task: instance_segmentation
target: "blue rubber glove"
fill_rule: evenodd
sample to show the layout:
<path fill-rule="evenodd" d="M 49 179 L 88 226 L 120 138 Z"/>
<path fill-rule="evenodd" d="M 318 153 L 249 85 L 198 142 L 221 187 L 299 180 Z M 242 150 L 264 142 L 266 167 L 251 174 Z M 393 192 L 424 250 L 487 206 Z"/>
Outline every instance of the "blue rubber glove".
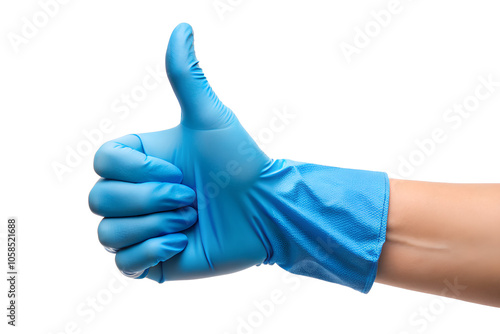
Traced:
<path fill-rule="evenodd" d="M 220 101 L 208 83 L 199 65 L 194 52 L 192 28 L 187 24 L 181 24 L 172 32 L 166 56 L 167 74 L 181 107 L 182 115 L 180 126 L 159 132 L 126 136 L 106 144 L 96 153 L 94 166 L 97 173 L 105 179 L 96 185 L 90 196 L 90 202 L 94 212 L 106 216 L 106 212 L 116 215 L 154 214 L 156 204 L 148 204 L 144 200 L 148 190 L 150 203 L 176 202 L 157 209 L 167 216 L 172 209 L 191 211 L 190 207 L 180 208 L 192 199 L 183 185 L 195 190 L 196 198 L 190 206 L 197 211 L 198 222 L 184 230 L 177 225 L 161 237 L 177 236 L 175 242 L 150 242 L 158 239 L 158 220 L 151 219 L 151 224 L 117 221 L 114 228 L 100 226 L 99 237 L 104 246 L 117 249 L 116 262 L 122 271 L 158 281 L 198 278 L 229 273 L 260 264 L 276 264 L 291 272 L 345 285 L 366 293 L 371 287 L 375 278 L 378 261 L 385 235 L 389 195 L 389 183 L 386 173 L 337 168 L 285 160 L 273 160 L 263 153 L 242 126 L 232 111 Z M 167 177 L 174 169 L 171 164 L 177 166 L 183 173 L 182 184 L 169 184 L 180 180 Z M 150 181 L 168 182 L 169 191 L 156 191 Z M 189 219 L 181 218 L 188 227 L 196 215 L 192 214 Z M 146 220 L 145 215 L 125 220 Z M 119 224 L 125 224 L 129 234 L 123 232 Z M 180 238 L 187 236 L 187 246 Z M 139 210 L 130 206 L 139 206 L 144 210 Z M 135 236 L 133 245 L 130 234 Z"/>

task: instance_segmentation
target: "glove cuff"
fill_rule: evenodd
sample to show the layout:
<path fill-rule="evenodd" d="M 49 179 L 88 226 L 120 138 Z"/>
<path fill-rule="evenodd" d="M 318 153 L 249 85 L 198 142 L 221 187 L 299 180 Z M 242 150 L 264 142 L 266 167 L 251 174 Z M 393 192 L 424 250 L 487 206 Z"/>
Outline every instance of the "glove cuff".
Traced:
<path fill-rule="evenodd" d="M 262 215 L 258 221 L 261 238 L 268 255 L 263 263 L 270 264 L 276 263 L 286 270 L 296 274 L 308 276 L 344 285 L 365 293 L 371 289 L 376 276 L 378 261 L 385 238 L 389 199 L 389 181 L 387 173 L 330 167 L 286 160 L 275 160 L 264 171 L 254 195 L 257 203 L 266 203 L 260 206 Z"/>

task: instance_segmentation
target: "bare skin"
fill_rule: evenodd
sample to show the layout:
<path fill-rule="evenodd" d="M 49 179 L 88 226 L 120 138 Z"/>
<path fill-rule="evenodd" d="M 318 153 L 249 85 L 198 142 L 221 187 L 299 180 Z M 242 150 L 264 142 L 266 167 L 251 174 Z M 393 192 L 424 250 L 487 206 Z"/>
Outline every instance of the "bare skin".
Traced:
<path fill-rule="evenodd" d="M 383 247 L 376 281 L 385 284 L 492 306 L 500 307 L 500 184 L 452 184 L 411 181 L 390 179 L 390 196 L 386 243 Z"/>

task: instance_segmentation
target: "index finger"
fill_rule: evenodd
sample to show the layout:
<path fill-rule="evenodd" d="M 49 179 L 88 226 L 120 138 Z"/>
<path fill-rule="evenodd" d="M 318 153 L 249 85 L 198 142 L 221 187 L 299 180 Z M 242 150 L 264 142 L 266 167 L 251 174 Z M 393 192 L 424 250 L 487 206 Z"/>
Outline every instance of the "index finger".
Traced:
<path fill-rule="evenodd" d="M 145 182 L 163 182 L 180 183 L 182 180 L 182 172 L 174 165 L 164 160 L 151 156 L 145 154 L 140 136 L 134 135 L 128 135 L 123 137 L 110 141 L 102 145 L 96 153 L 94 160 L 94 169 L 98 175 L 104 178 L 128 182 L 140 183 Z"/>

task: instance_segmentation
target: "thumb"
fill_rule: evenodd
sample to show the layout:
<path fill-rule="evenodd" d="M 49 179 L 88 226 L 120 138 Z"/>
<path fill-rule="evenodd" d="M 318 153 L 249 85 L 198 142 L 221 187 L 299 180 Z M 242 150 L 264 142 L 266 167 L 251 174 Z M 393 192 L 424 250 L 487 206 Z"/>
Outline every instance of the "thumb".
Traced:
<path fill-rule="evenodd" d="M 168 45 L 166 57 L 166 68 L 168 77 L 175 94 L 180 104 L 182 112 L 181 123 L 191 128 L 198 129 L 214 129 L 223 127 L 230 123 L 235 117 L 230 109 L 225 106 L 218 98 L 212 89 L 199 65 L 195 54 L 193 32 L 192 27 L 186 23 L 181 23 L 173 31 Z"/>

